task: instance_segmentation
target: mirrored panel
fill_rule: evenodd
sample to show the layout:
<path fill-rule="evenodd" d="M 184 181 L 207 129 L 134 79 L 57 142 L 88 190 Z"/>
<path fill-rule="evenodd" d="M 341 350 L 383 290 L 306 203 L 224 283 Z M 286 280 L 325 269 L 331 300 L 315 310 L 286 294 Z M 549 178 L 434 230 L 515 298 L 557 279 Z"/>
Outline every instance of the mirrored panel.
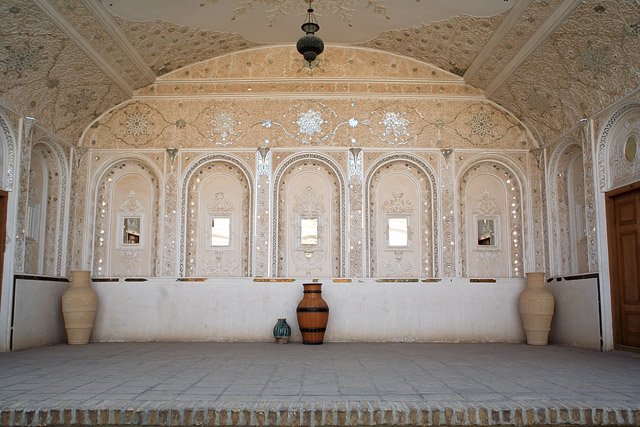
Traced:
<path fill-rule="evenodd" d="M 140 244 L 141 232 L 141 217 L 123 217 L 123 244 L 128 245 L 135 245 Z"/>
<path fill-rule="evenodd" d="M 409 242 L 408 241 L 408 218 L 388 218 L 388 243 L 390 247 L 407 247 Z"/>
<path fill-rule="evenodd" d="M 219 247 L 224 246 L 230 246 L 231 217 L 219 217 L 215 216 L 212 217 L 211 232 L 211 246 Z"/>
<path fill-rule="evenodd" d="M 481 246 L 496 246 L 495 231 L 495 220 L 491 219 L 478 219 L 477 227 L 478 231 L 477 244 Z"/>
<path fill-rule="evenodd" d="M 301 235 L 300 237 L 302 245 L 318 245 L 318 218 L 302 218 L 301 221 Z"/>

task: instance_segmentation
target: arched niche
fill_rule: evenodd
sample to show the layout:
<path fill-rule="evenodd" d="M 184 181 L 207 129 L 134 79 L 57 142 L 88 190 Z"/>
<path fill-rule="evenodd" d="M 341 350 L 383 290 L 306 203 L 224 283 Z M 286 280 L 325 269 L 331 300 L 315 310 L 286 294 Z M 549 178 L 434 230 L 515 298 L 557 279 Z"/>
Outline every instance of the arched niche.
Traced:
<path fill-rule="evenodd" d="M 606 123 L 599 138 L 597 154 L 598 160 L 599 185 L 602 192 L 612 190 L 637 181 L 640 174 L 640 103 L 633 103 L 625 106 L 616 111 Z"/>
<path fill-rule="evenodd" d="M 522 185 L 515 172 L 504 163 L 490 159 L 480 159 L 461 170 L 458 183 L 459 204 L 458 255 L 462 277 L 524 277 L 525 272 L 523 213 Z M 450 242 L 444 242 L 445 246 Z"/>
<path fill-rule="evenodd" d="M 251 275 L 252 197 L 252 184 L 247 170 L 234 158 L 212 156 L 196 162 L 187 174 L 185 181 L 186 185 L 183 204 L 184 208 L 183 244 L 181 271 L 187 276 L 216 277 L 236 277 Z"/>
<path fill-rule="evenodd" d="M 550 206 L 550 226 L 553 273 L 555 275 L 583 273 L 588 271 L 588 256 L 586 222 L 585 189 L 583 158 L 583 152 L 581 147 L 575 140 L 570 140 L 560 146 L 552 153 L 548 177 L 550 194 L 549 200 Z"/>
<path fill-rule="evenodd" d="M 159 273 L 160 255 L 158 250 L 159 183 L 157 175 L 152 166 L 139 159 L 125 158 L 112 163 L 99 178 L 96 192 L 94 237 L 93 276 L 100 277 L 155 276 Z"/>
<path fill-rule="evenodd" d="M 25 247 L 24 272 L 31 274 L 41 274 L 53 276 L 62 274 L 62 263 L 64 242 L 64 219 L 66 204 L 67 170 L 65 157 L 61 150 L 53 143 L 47 140 L 40 140 L 34 144 L 31 153 L 25 216 L 24 221 L 25 227 Z"/>
<path fill-rule="evenodd" d="M 321 154 L 304 154 L 294 155 L 285 161 L 276 171 L 275 178 L 274 204 L 276 208 L 273 225 L 274 242 L 272 255 L 273 259 L 272 271 L 275 277 L 343 277 L 346 273 L 346 262 L 344 249 L 346 216 L 344 178 L 333 161 Z"/>
<path fill-rule="evenodd" d="M 430 168 L 420 159 L 412 155 L 398 154 L 383 158 L 372 167 L 366 179 L 365 207 L 367 206 L 365 230 L 366 230 L 368 276 L 373 277 L 439 277 L 437 241 L 437 201 L 434 175 Z"/>

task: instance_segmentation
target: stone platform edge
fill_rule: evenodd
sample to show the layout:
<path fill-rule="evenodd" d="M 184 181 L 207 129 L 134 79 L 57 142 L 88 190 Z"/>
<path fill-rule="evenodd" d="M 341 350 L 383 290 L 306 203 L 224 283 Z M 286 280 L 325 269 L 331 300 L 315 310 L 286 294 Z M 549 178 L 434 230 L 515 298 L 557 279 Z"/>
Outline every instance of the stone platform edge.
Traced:
<path fill-rule="evenodd" d="M 636 407 L 621 405 L 604 405 L 597 407 L 577 402 L 552 402 L 541 401 L 513 404 L 501 402 L 489 403 L 449 402 L 330 401 L 279 402 L 275 401 L 254 401 L 248 402 L 222 401 L 214 403 L 201 401 L 167 401 L 131 403 L 125 406 L 118 402 L 105 400 L 73 408 L 61 404 L 58 408 L 37 408 L 15 404 L 13 408 L 0 408 L 0 426 L 103 426 L 126 425 L 161 426 L 361 426 L 365 425 L 414 426 L 495 426 L 584 425 L 640 426 L 640 400 Z"/>

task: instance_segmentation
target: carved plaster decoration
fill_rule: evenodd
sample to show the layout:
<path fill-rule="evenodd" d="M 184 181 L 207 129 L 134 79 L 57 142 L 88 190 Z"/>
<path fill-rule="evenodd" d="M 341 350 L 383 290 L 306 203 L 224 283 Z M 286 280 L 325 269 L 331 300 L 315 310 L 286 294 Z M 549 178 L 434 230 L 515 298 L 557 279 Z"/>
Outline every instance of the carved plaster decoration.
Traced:
<path fill-rule="evenodd" d="M 7 191 L 12 191 L 13 187 L 15 164 L 15 157 L 16 151 L 14 135 L 6 119 L 3 114 L 0 114 L 0 128 L 2 132 L 1 136 L 3 144 L 0 152 L 2 156 L 1 162 L 3 175 L 2 176 L 2 188 Z"/>
<path fill-rule="evenodd" d="M 597 149 L 600 191 L 603 192 L 613 189 L 615 185 L 624 185 L 618 183 L 627 183 L 632 181 L 634 175 L 629 173 L 629 171 L 633 172 L 634 168 L 638 168 L 637 164 L 640 160 L 638 155 L 633 162 L 629 162 L 623 167 L 621 176 L 617 177 L 612 175 L 619 172 L 612 169 L 614 163 L 619 165 L 626 163 L 620 159 L 624 157 L 624 144 L 626 143 L 627 137 L 633 134 L 637 117 L 640 117 L 640 104 L 636 103 L 626 105 L 618 110 L 610 117 L 601 133 Z"/>
<path fill-rule="evenodd" d="M 269 154 L 271 148 L 265 147 L 258 148 L 258 153 L 260 154 L 260 158 L 258 160 L 257 175 L 258 177 L 265 176 L 269 176 L 271 171 L 271 158 Z"/>
<path fill-rule="evenodd" d="M 256 203 L 256 232 L 255 257 L 255 275 L 259 277 L 265 277 L 269 275 L 269 230 L 271 206 L 270 205 L 270 193 L 272 166 L 272 154 L 270 148 L 266 147 L 262 147 L 258 148 L 259 156 L 256 156 L 256 172 L 257 180 Z"/>
<path fill-rule="evenodd" d="M 234 16 L 230 19 L 235 20 L 246 13 L 248 9 L 253 9 L 255 3 L 264 3 L 270 7 L 267 11 L 268 25 L 271 27 L 278 22 L 283 15 L 287 15 L 293 10 L 298 10 L 300 3 L 296 0 L 284 0 L 275 2 L 270 0 L 238 0 L 238 5 L 234 10 Z M 322 8 L 328 13 L 339 16 L 340 20 L 346 23 L 351 27 L 353 18 L 354 7 L 354 3 L 359 2 L 363 2 L 363 0 L 325 0 L 322 4 Z M 374 13 L 379 14 L 389 19 L 386 12 L 388 10 L 383 6 L 384 0 L 367 0 L 366 7 L 372 9 Z M 219 0 L 201 0 L 201 7 L 208 3 L 214 3 Z"/>
<path fill-rule="evenodd" d="M 342 172 L 333 160 L 322 154 L 316 153 L 301 153 L 291 156 L 278 167 L 274 177 L 275 187 L 272 204 L 275 208 L 272 223 L 272 250 L 271 269 L 273 277 L 277 277 L 287 270 L 286 259 L 288 234 L 293 230 L 286 228 L 289 220 L 286 213 L 287 204 L 293 202 L 288 200 L 288 195 L 285 187 L 292 173 L 297 169 L 301 171 L 319 170 L 328 180 L 332 197 L 330 204 L 336 210 L 326 213 L 332 215 L 332 226 L 325 244 L 331 245 L 331 274 L 335 277 L 346 277 L 346 255 L 344 245 L 346 238 L 346 201 L 344 177 Z M 300 268 L 307 266 L 307 262 L 318 264 L 328 252 L 328 250 L 313 252 L 308 262 L 305 253 L 292 251 L 292 254 L 305 255 L 304 263 L 301 258 L 292 260 Z M 314 208 L 313 201 L 303 198 L 299 198 L 299 207 L 307 207 Z"/>
<path fill-rule="evenodd" d="M 125 202 L 118 208 L 118 213 L 129 216 L 141 216 L 145 214 L 145 210 L 142 204 L 140 199 L 136 195 L 135 191 L 131 190 Z"/>
<path fill-rule="evenodd" d="M 297 195 L 293 197 L 295 197 L 295 202 L 293 208 L 294 212 L 312 214 L 319 214 L 324 212 L 323 196 L 318 196 L 312 187 L 307 186 L 301 196 Z"/>
<path fill-rule="evenodd" d="M 378 208 L 373 201 L 378 191 L 378 183 L 383 177 L 385 172 L 392 171 L 404 174 L 419 183 L 420 193 L 420 204 L 415 221 L 421 229 L 412 231 L 416 237 L 416 243 L 412 248 L 419 249 L 421 256 L 419 270 L 419 275 L 429 277 L 439 277 L 438 221 L 438 197 L 435 176 L 430 166 L 418 156 L 410 154 L 396 154 L 382 157 L 371 166 L 365 180 L 366 193 L 364 198 L 367 209 L 364 227 L 366 234 L 366 251 L 367 273 L 369 277 L 379 276 L 385 268 L 383 257 L 376 259 L 380 245 L 385 245 L 385 239 L 383 230 L 376 230 L 379 215 L 384 215 L 385 208 L 392 212 L 401 212 L 405 214 L 413 212 L 412 203 L 402 199 L 401 192 L 394 193 L 393 199 L 385 202 Z M 409 266 L 404 260 L 401 266 L 400 272 Z M 398 266 L 397 259 L 389 265 Z M 411 268 L 416 266 L 412 263 Z"/>
<path fill-rule="evenodd" d="M 480 199 L 470 194 L 471 200 L 475 200 L 472 210 L 473 214 L 485 215 L 489 216 L 493 215 L 497 215 L 501 213 L 503 209 L 498 206 L 495 198 L 491 194 L 489 190 L 486 189 L 481 192 Z"/>
<path fill-rule="evenodd" d="M 169 170 L 165 170 L 164 195 L 164 228 L 165 232 L 164 237 L 164 246 L 162 252 L 163 259 L 162 266 L 164 276 L 175 276 L 179 274 L 176 265 L 177 256 L 176 251 L 178 247 L 178 202 L 178 192 L 179 188 L 178 181 L 178 173 L 173 166 Z"/>
<path fill-rule="evenodd" d="M 252 177 L 244 163 L 232 156 L 224 154 L 209 154 L 199 158 L 190 164 L 185 174 L 182 184 L 182 203 L 183 215 L 180 233 L 180 269 L 179 273 L 181 277 L 196 275 L 198 271 L 206 272 L 210 271 L 217 274 L 223 272 L 216 270 L 217 262 L 213 264 L 206 254 L 199 254 L 199 249 L 205 247 L 197 240 L 198 232 L 202 228 L 198 213 L 201 205 L 202 193 L 202 186 L 208 177 L 214 175 L 225 176 L 237 183 L 241 190 L 240 201 L 241 206 L 240 213 L 233 209 L 234 213 L 238 215 L 236 219 L 240 225 L 241 235 L 232 237 L 239 240 L 239 245 L 223 252 L 233 252 L 238 259 L 238 267 L 234 271 L 241 276 L 252 276 L 252 254 L 250 249 L 253 244 L 253 223 L 250 219 L 254 202 Z M 217 192 L 211 205 L 205 208 L 211 212 L 221 212 L 230 213 L 231 207 L 225 197 L 224 192 Z M 226 265 L 234 254 L 228 253 L 226 261 L 222 260 L 222 265 Z M 200 259 L 202 264 L 198 265 Z"/>
<path fill-rule="evenodd" d="M 582 2 L 553 34 L 504 84 L 490 96 L 518 116 L 523 117 L 525 122 L 539 132 L 541 140 L 552 141 L 564 132 L 573 128 L 581 118 L 593 116 L 628 95 L 638 87 L 640 72 L 636 55 L 640 48 L 640 38 L 624 30 L 637 21 L 639 7 L 635 0 L 601 1 L 602 12 L 594 11 L 594 2 Z M 549 104 L 545 110 L 541 111 L 544 106 L 536 106 L 536 92 L 547 98 Z"/>
<path fill-rule="evenodd" d="M 385 277 L 394 277 L 411 275 L 414 270 L 414 261 L 410 259 L 403 262 L 402 257 L 403 252 L 398 252 L 395 258 L 392 260 L 385 258 L 382 259 L 384 266 Z"/>
<path fill-rule="evenodd" d="M 553 152 L 549 169 L 549 191 L 548 202 L 550 206 L 550 236 L 553 271 L 553 275 L 560 275 L 575 274 L 579 272 L 577 267 L 573 261 L 571 251 L 566 249 L 570 246 L 575 233 L 571 226 L 571 213 L 576 207 L 572 206 L 570 193 L 574 191 L 574 185 L 580 185 L 584 195 L 584 174 L 582 183 L 575 183 L 570 181 L 570 171 L 575 162 L 583 162 L 583 154 L 579 143 L 573 139 L 569 139 Z"/>
<path fill-rule="evenodd" d="M 126 250 L 118 253 L 118 259 L 116 264 L 115 262 L 114 271 L 115 275 L 123 277 L 126 276 L 142 276 L 141 260 L 143 252 L 142 250 Z"/>
<path fill-rule="evenodd" d="M 411 214 L 414 208 L 412 202 L 409 200 L 403 199 L 403 192 L 400 190 L 395 190 L 393 193 L 393 199 L 383 202 L 383 212 L 391 214 Z"/>
<path fill-rule="evenodd" d="M 67 158 L 57 142 L 47 138 L 39 140 L 34 146 L 32 153 L 39 153 L 46 165 L 48 175 L 46 188 L 47 194 L 45 229 L 45 257 L 43 267 L 43 273 L 51 275 L 63 275 L 63 269 L 62 265 L 65 230 L 65 217 L 67 198 L 67 184 L 69 177 Z"/>
<path fill-rule="evenodd" d="M 420 101 L 405 99 L 391 103 L 383 99 L 368 98 L 355 102 L 348 99 L 332 98 L 321 101 L 277 98 L 267 100 L 252 98 L 233 101 L 219 100 L 213 104 L 197 96 L 186 95 L 179 100 L 146 98 L 132 101 L 117 108 L 99 120 L 95 126 L 87 130 L 81 146 L 93 148 L 120 149 L 131 147 L 157 148 L 164 150 L 178 141 L 180 149 L 191 148 L 205 149 L 210 147 L 212 141 L 221 147 L 227 145 L 255 150 L 259 146 L 271 149 L 304 145 L 339 146 L 351 149 L 357 141 L 366 141 L 368 147 L 377 148 L 404 146 L 411 148 L 442 147 L 442 141 L 455 141 L 457 149 L 483 147 L 521 149 L 532 148 L 534 144 L 527 131 L 516 118 L 487 102 L 471 100 L 452 101 L 437 99 L 427 99 Z M 146 127 L 146 121 L 131 129 L 132 134 L 128 134 L 124 123 L 139 112 L 151 125 Z M 227 118 L 219 123 L 212 121 L 213 116 L 224 112 Z"/>
<path fill-rule="evenodd" d="M 132 114 L 127 115 L 127 120 L 122 124 L 126 129 L 126 134 L 134 137 L 136 141 L 140 135 L 147 135 L 147 129 L 153 124 L 147 120 L 147 114 L 142 114 L 138 109 Z"/>
<path fill-rule="evenodd" d="M 166 148 L 166 152 L 169 158 L 170 162 L 170 167 L 173 168 L 175 160 L 175 158 L 178 152 L 178 149 L 176 148 Z"/>
<path fill-rule="evenodd" d="M 233 213 L 234 209 L 232 203 L 227 200 L 225 196 L 224 192 L 217 192 L 214 199 L 209 204 L 207 209 L 209 213 L 224 214 L 228 214 Z"/>
<path fill-rule="evenodd" d="M 139 275 L 144 271 L 151 276 L 160 275 L 162 258 L 161 253 L 158 248 L 158 217 L 161 213 L 159 204 L 160 192 L 159 181 L 152 168 L 139 159 L 111 160 L 105 160 L 113 162 L 104 169 L 105 171 L 93 185 L 97 188 L 97 200 L 91 205 L 96 206 L 93 230 L 93 260 L 92 264 L 93 276 L 102 277 L 113 275 L 131 275 L 132 272 Z M 114 231 L 111 226 L 114 215 L 130 212 L 134 216 L 145 214 L 140 198 L 136 193 L 130 193 L 122 205 L 117 207 L 113 205 L 114 187 L 118 180 L 131 175 L 141 176 L 148 183 L 150 192 L 148 196 L 152 207 L 146 219 L 151 225 L 145 230 L 150 230 L 150 236 L 141 238 L 142 250 L 135 248 L 125 248 L 118 244 L 122 240 L 121 230 L 118 226 Z M 137 253 L 135 260 L 136 264 L 129 269 L 123 269 L 122 261 L 128 252 Z M 140 264 L 147 257 L 150 265 L 144 266 Z M 100 161 L 99 156 L 94 156 L 94 161 Z M 134 262 L 134 258 L 130 258 L 128 262 Z M 111 254 L 115 257 L 113 260 Z"/>
<path fill-rule="evenodd" d="M 224 251 L 215 251 L 215 263 L 210 260 L 205 261 L 204 270 L 207 276 L 226 276 L 230 277 L 237 276 L 236 272 L 239 266 L 236 257 L 230 257 L 226 263 L 223 261 L 224 255 Z"/>
<path fill-rule="evenodd" d="M 484 175 L 490 175 L 498 179 L 504 185 L 507 206 L 500 210 L 505 217 L 503 221 L 506 225 L 500 225 L 506 234 L 507 248 L 500 248 L 508 257 L 509 273 L 510 277 L 524 277 L 525 260 L 523 248 L 525 244 L 524 238 L 522 192 L 520 186 L 521 178 L 517 178 L 512 169 L 503 163 L 487 158 L 471 164 L 461 171 L 458 187 L 458 198 L 460 217 L 458 225 L 458 254 L 470 254 L 472 248 L 468 248 L 467 235 L 473 233 L 473 224 L 468 224 L 467 212 L 475 212 L 490 215 L 494 213 L 499 207 L 493 204 L 491 194 L 487 193 L 482 194 L 479 200 L 467 193 L 467 184 L 476 177 Z M 468 262 L 461 262 L 460 268 L 462 276 L 467 277 L 469 273 Z M 474 220 L 471 216 L 468 220 Z M 467 209 L 467 204 L 471 205 Z"/>

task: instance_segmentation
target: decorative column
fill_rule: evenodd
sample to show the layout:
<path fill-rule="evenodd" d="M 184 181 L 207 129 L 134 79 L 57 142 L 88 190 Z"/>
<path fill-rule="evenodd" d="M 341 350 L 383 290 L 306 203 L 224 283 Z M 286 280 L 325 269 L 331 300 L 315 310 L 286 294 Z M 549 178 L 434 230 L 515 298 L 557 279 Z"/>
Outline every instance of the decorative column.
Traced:
<path fill-rule="evenodd" d="M 15 264 L 15 272 L 24 272 L 25 254 L 25 238 L 27 210 L 29 187 L 30 164 L 31 156 L 33 127 L 36 120 L 30 117 L 21 120 L 22 126 L 20 134 L 20 156 L 19 187 L 19 195 L 18 207 Z"/>
<path fill-rule="evenodd" d="M 74 195 L 70 199 L 69 217 L 68 219 L 69 229 L 68 255 L 67 257 L 67 272 L 74 270 L 85 270 L 89 269 L 90 251 L 85 250 L 86 207 L 87 185 L 87 173 L 89 165 L 89 160 L 88 149 L 83 147 L 73 147 L 73 154 L 71 180 L 72 182 L 70 194 Z"/>
<path fill-rule="evenodd" d="M 178 148 L 167 148 L 165 158 L 165 176 L 164 195 L 165 199 L 164 208 L 164 233 L 162 253 L 162 276 L 174 276 L 179 274 L 177 264 L 178 254 L 176 253 L 177 243 L 179 241 L 178 230 L 178 187 L 179 189 L 178 181 L 179 167 L 175 165 L 175 160 L 178 153 Z"/>
<path fill-rule="evenodd" d="M 549 266 L 546 260 L 547 258 L 545 249 L 546 245 L 546 241 L 544 228 L 547 223 L 547 218 L 545 190 L 546 187 L 544 170 L 545 166 L 544 158 L 545 152 L 541 149 L 531 150 L 532 156 L 528 156 L 528 171 L 530 186 L 530 202 L 531 215 L 527 215 L 531 218 L 531 224 L 529 224 L 529 244 L 525 253 L 530 254 L 525 261 L 527 271 L 549 271 Z M 524 193 L 525 188 L 521 189 Z"/>
<path fill-rule="evenodd" d="M 271 222 L 270 213 L 272 209 L 270 193 L 271 195 L 272 153 L 268 147 L 259 147 L 256 159 L 256 192 L 255 230 L 254 261 L 255 259 L 254 274 L 257 277 L 267 277 L 277 272 L 269 272 L 269 248 L 273 241 L 270 235 L 270 226 Z"/>
<path fill-rule="evenodd" d="M 593 121 L 589 121 L 584 124 L 584 130 L 582 134 L 583 165 L 585 185 L 585 209 L 588 259 L 589 269 L 590 273 L 599 271 L 598 243 L 597 234 L 596 203 L 596 195 L 594 171 L 593 163 L 594 159 L 594 153 L 590 135 L 593 136 Z"/>
<path fill-rule="evenodd" d="M 349 149 L 348 162 L 348 181 L 349 185 L 348 198 L 348 206 L 350 207 L 348 231 L 349 277 L 363 277 L 363 240 L 365 234 L 363 228 L 364 219 L 363 205 L 363 154 L 361 148 L 354 147 Z"/>
<path fill-rule="evenodd" d="M 441 275 L 444 277 L 455 277 L 457 269 L 456 266 L 456 243 L 455 197 L 455 161 L 452 148 L 444 148 L 440 150 L 443 156 L 440 163 L 440 179 L 441 211 L 435 215 L 440 215 L 441 237 L 442 240 L 441 251 L 442 260 L 441 265 Z"/>

